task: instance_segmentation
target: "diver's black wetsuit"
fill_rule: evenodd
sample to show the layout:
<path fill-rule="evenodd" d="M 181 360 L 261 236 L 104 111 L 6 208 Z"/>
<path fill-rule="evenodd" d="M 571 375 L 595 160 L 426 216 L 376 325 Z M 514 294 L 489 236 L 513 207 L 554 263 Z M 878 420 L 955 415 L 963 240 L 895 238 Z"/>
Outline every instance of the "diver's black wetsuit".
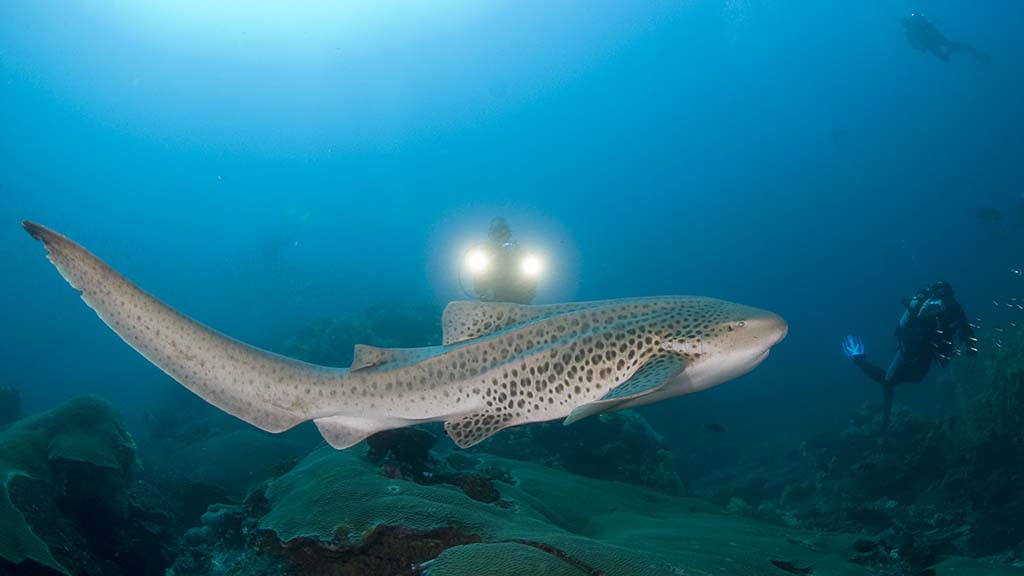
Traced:
<path fill-rule="evenodd" d="M 473 288 L 481 300 L 487 302 L 509 302 L 523 304 L 530 304 L 536 296 L 537 280 L 521 270 L 522 249 L 513 241 L 510 228 L 504 218 L 497 217 L 492 220 L 488 234 L 490 246 L 488 250 L 493 260 L 488 269 L 476 277 Z"/>
<path fill-rule="evenodd" d="M 953 53 L 961 51 L 969 53 L 979 61 L 985 63 L 989 61 L 988 55 L 965 43 L 951 40 L 938 31 L 936 27 L 929 20 L 919 13 L 915 13 L 901 19 L 906 35 L 913 48 L 920 51 L 929 52 L 944 61 L 948 61 Z"/>
<path fill-rule="evenodd" d="M 872 364 L 862 355 L 853 356 L 852 360 L 868 377 L 882 385 L 884 394 L 883 421 L 886 427 L 889 423 L 895 386 L 904 383 L 916 383 L 922 381 L 927 374 L 933 360 L 946 367 L 956 353 L 954 335 L 967 345 L 968 355 L 975 355 L 974 334 L 963 308 L 955 298 L 952 289 L 948 283 L 940 281 L 921 290 L 906 303 L 906 309 L 895 332 L 899 346 L 887 370 Z"/>
<path fill-rule="evenodd" d="M 500 302 L 510 302 L 522 304 L 530 304 L 536 296 L 537 281 L 520 272 L 520 263 L 522 256 L 520 248 L 514 243 L 508 242 L 492 248 L 493 260 L 489 270 L 478 277 L 474 283 L 474 289 L 481 301 Z"/>

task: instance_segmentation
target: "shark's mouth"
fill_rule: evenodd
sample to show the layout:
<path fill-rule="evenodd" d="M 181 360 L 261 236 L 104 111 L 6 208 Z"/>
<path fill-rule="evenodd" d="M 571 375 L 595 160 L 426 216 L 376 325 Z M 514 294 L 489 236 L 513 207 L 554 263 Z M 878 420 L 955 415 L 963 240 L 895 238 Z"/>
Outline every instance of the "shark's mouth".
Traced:
<path fill-rule="evenodd" d="M 764 361 L 770 354 L 771 348 L 767 348 L 756 357 L 753 363 L 755 367 Z"/>

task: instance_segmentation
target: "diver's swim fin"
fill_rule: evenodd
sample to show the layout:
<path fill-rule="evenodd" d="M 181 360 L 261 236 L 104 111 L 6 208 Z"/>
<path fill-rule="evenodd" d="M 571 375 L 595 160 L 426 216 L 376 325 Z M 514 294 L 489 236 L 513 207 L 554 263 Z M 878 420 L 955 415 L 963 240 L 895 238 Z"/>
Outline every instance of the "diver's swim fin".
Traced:
<path fill-rule="evenodd" d="M 861 339 L 853 335 L 847 335 L 842 342 L 842 349 L 845 356 L 849 359 L 853 359 L 857 357 L 861 357 L 865 355 L 865 347 Z"/>

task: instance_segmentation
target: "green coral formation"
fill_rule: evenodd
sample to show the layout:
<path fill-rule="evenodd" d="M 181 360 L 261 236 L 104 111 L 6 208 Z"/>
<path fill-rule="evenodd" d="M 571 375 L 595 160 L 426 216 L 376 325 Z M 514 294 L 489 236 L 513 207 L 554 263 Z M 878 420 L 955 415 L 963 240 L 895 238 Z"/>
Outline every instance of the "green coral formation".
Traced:
<path fill-rule="evenodd" d="M 998 339 L 999 345 L 985 345 L 976 361 L 958 363 L 953 369 L 952 388 L 955 395 L 954 402 L 960 407 L 956 433 L 967 449 L 998 439 L 1017 444 L 1024 443 L 1024 334 L 1017 328 Z"/>
<path fill-rule="evenodd" d="M 883 565 L 894 573 L 914 573 L 934 567 L 944 555 L 991 556 L 1000 563 L 1024 565 L 1024 492 L 1021 488 L 1024 477 L 1024 334 L 1009 331 L 1001 333 L 998 347 L 989 335 L 977 359 L 959 359 L 944 383 L 943 419 L 924 419 L 900 407 L 889 430 L 882 430 L 877 410 L 866 406 L 841 430 L 820 434 L 803 442 L 799 448 L 752 457 L 735 469 L 693 482 L 694 491 L 739 513 L 784 525 L 798 525 L 821 530 L 859 532 L 870 538 L 859 559 L 877 568 Z"/>
<path fill-rule="evenodd" d="M 675 575 L 687 573 L 730 576 L 773 573 L 772 559 L 829 574 L 867 574 L 866 570 L 845 560 L 854 538 L 846 536 L 826 536 L 775 527 L 728 515 L 701 501 L 673 496 L 630 485 L 584 478 L 528 463 L 485 457 L 486 463 L 512 471 L 516 485 L 501 485 L 502 501 L 496 505 L 474 501 L 458 490 L 442 485 L 425 486 L 381 477 L 377 469 L 355 453 L 322 449 L 310 455 L 290 472 L 270 484 L 266 492 L 269 510 L 259 521 L 259 528 L 283 542 L 318 540 L 331 549 L 360 542 L 382 526 L 399 526 L 418 532 L 450 527 L 479 537 L 483 542 L 450 548 L 426 566 L 430 575 L 551 573 L 571 575 L 594 574 L 645 576 Z"/>
<path fill-rule="evenodd" d="M 427 566 L 426 572 L 427 576 L 463 576 L 471 574 L 487 574 L 497 576 L 530 576 L 542 574 L 546 576 L 581 576 L 582 572 L 575 566 L 532 546 L 518 543 L 482 543 L 454 547 L 444 551 L 438 558 Z"/>
<path fill-rule="evenodd" d="M 77 464 L 112 471 L 114 477 L 123 477 L 135 466 L 135 449 L 133 441 L 121 424 L 116 410 L 108 402 L 88 397 L 71 401 L 51 411 L 18 421 L 0 435 L 0 554 L 0 558 L 15 565 L 30 561 L 64 574 L 70 574 L 69 569 L 54 557 L 55 553 L 43 535 L 38 533 L 12 499 L 12 485 L 22 480 L 41 485 L 40 489 L 59 494 L 74 490 L 66 477 L 69 466 L 78 471 Z M 108 495 L 94 494 L 100 498 Z"/>

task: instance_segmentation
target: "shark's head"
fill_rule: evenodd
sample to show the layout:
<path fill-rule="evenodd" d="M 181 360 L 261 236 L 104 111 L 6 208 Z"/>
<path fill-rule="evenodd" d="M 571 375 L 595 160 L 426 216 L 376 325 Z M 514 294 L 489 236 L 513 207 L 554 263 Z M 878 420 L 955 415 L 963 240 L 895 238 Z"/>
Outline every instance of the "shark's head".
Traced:
<path fill-rule="evenodd" d="M 787 323 L 778 315 L 764 310 L 723 301 L 706 299 L 698 307 L 699 313 L 691 315 L 691 320 L 684 329 L 679 329 L 663 344 L 665 348 L 686 355 L 688 359 L 686 369 L 666 387 L 674 395 L 686 394 L 713 387 L 748 373 L 759 365 L 768 355 L 772 347 L 786 336 L 788 329 Z"/>

